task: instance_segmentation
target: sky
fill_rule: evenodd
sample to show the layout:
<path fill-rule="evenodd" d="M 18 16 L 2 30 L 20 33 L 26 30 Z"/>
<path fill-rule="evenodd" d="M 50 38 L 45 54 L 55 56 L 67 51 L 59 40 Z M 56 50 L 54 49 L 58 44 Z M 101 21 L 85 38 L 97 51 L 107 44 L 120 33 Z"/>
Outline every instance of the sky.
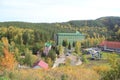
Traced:
<path fill-rule="evenodd" d="M 106 16 L 120 16 L 120 0 L 0 0 L 0 22 L 9 21 L 16 21 L 33 22 L 46 22 L 50 23 L 55 22 L 64 22 L 72 20 L 80 20 L 95 19 Z"/>

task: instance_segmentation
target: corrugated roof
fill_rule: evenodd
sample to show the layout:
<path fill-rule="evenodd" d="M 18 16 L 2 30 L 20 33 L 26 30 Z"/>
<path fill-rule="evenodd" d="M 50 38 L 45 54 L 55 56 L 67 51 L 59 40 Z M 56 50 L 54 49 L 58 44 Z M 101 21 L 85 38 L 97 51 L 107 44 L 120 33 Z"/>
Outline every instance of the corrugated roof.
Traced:
<path fill-rule="evenodd" d="M 79 32 L 77 30 L 76 33 L 57 33 L 57 35 L 69 35 L 67 36 L 72 35 L 84 35 Z"/>
<path fill-rule="evenodd" d="M 110 41 L 102 41 L 104 42 L 100 43 L 100 46 L 105 46 L 109 48 L 120 48 L 120 42 Z"/>
<path fill-rule="evenodd" d="M 38 66 L 44 69 L 48 69 L 48 64 L 46 63 L 42 60 L 41 60 L 35 64 L 34 68 L 38 68 Z"/>

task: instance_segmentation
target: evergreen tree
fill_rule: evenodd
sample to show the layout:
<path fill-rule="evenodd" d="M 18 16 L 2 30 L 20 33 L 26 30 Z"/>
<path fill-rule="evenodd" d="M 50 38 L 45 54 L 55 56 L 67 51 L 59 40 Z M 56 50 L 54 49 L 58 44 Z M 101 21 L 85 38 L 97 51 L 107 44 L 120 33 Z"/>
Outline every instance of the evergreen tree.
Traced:
<path fill-rule="evenodd" d="M 62 46 L 67 47 L 68 47 L 68 41 L 67 40 L 63 40 L 62 45 Z"/>
<path fill-rule="evenodd" d="M 52 61 L 53 59 L 53 62 L 56 58 L 56 52 L 52 49 L 51 49 L 48 55 L 49 59 L 50 57 Z"/>
<path fill-rule="evenodd" d="M 71 50 L 71 45 L 69 41 L 68 49 Z"/>
<path fill-rule="evenodd" d="M 76 44 L 75 40 L 72 45 L 74 48 L 75 46 L 75 42 Z"/>
<path fill-rule="evenodd" d="M 25 50 L 25 64 L 27 64 L 29 66 L 33 66 L 33 64 L 37 61 L 37 57 L 34 55 L 32 55 L 32 51 L 30 51 L 27 47 Z"/>

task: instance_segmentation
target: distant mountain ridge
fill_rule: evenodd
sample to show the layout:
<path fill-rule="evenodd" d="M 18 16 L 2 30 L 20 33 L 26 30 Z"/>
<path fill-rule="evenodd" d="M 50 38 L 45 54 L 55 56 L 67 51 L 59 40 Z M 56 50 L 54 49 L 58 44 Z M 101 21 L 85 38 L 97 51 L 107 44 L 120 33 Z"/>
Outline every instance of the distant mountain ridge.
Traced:
<path fill-rule="evenodd" d="M 95 26 L 100 27 L 105 27 L 106 26 L 112 28 L 115 26 L 113 25 L 119 25 L 120 27 L 120 17 L 109 16 L 107 17 L 101 17 L 95 20 L 74 20 L 67 22 L 74 26 L 79 26 L 79 27 L 83 26 L 87 26 L 91 27 L 92 26 L 97 27 Z"/>
<path fill-rule="evenodd" d="M 35 31 L 35 36 L 36 34 L 38 38 L 39 36 L 39 39 L 43 41 L 47 40 L 54 39 L 54 34 L 59 33 L 71 33 L 76 31 L 76 30 L 82 33 L 87 35 L 87 37 L 91 37 L 91 38 L 96 36 L 100 37 L 104 36 L 107 38 L 105 39 L 116 41 L 114 40 L 119 41 L 120 41 L 119 31 L 120 29 L 120 17 L 108 16 L 110 17 L 101 17 L 97 19 L 93 20 L 72 20 L 67 22 L 55 23 L 34 23 L 28 22 L 14 21 L 0 22 L 0 26 L 1 28 L 0 29 L 3 29 L 4 26 L 5 27 L 9 27 L 6 29 L 13 28 L 19 28 L 28 29 L 28 27 L 31 31 L 31 29 Z M 0 36 L 3 35 L 2 33 Z"/>
<path fill-rule="evenodd" d="M 59 23 L 60 24 L 64 25 L 69 24 L 73 27 L 82 27 L 86 26 L 91 27 L 109 27 L 107 28 L 111 29 L 116 25 L 120 26 L 120 17 L 113 16 L 110 16 L 106 17 L 101 17 L 94 20 L 72 20 L 67 22 Z M 57 24 L 55 23 L 36 23 L 24 22 L 14 21 L 11 21 L 7 22 L 0 22 L 0 26 L 12 26 L 10 25 L 14 26 L 21 25 L 23 28 L 25 24 L 25 27 L 27 24 L 30 28 L 31 24 L 33 26 L 41 25 L 54 26 L 52 25 L 56 26 L 53 24 Z"/>

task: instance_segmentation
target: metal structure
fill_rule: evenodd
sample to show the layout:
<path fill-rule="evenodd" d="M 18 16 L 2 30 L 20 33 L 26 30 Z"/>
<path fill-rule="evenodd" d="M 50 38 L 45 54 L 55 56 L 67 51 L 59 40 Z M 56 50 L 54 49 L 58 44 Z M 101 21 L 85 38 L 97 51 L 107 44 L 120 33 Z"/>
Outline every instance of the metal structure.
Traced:
<path fill-rule="evenodd" d="M 85 35 L 80 33 L 81 32 L 76 31 L 76 33 L 57 33 L 55 36 L 55 40 L 57 45 L 62 45 L 63 40 L 66 40 L 72 44 L 72 43 L 77 41 L 81 41 L 85 39 Z"/>

